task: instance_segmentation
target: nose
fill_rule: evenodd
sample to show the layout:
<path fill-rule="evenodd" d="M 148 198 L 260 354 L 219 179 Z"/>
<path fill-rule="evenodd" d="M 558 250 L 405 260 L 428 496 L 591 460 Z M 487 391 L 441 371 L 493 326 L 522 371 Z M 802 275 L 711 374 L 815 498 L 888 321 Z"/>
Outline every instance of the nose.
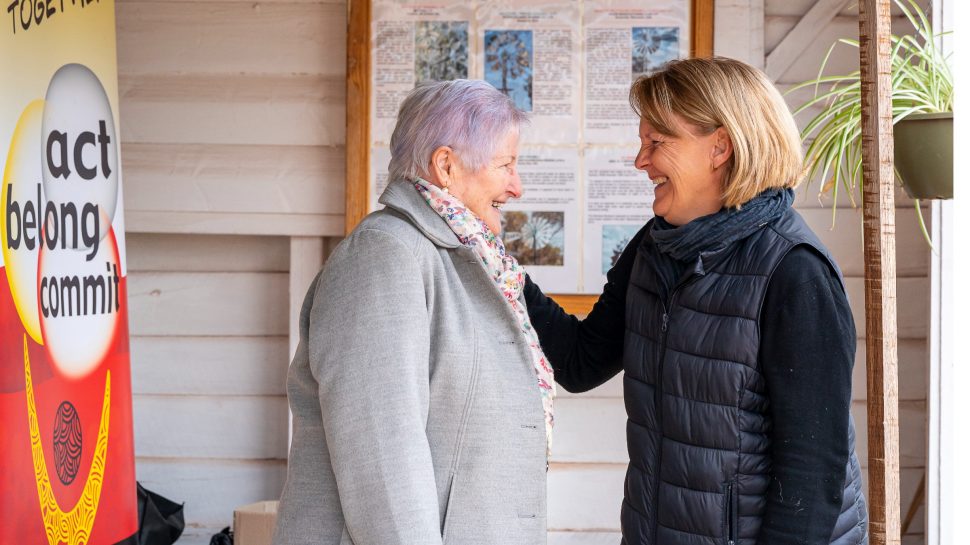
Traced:
<path fill-rule="evenodd" d="M 636 156 L 634 163 L 635 168 L 645 171 L 650 164 L 651 147 L 648 145 L 643 145 Z"/>
<path fill-rule="evenodd" d="M 517 170 L 514 175 L 507 188 L 507 190 L 512 196 L 512 197 L 517 199 L 521 198 L 524 193 L 524 189 L 522 185 L 521 179 Z"/>

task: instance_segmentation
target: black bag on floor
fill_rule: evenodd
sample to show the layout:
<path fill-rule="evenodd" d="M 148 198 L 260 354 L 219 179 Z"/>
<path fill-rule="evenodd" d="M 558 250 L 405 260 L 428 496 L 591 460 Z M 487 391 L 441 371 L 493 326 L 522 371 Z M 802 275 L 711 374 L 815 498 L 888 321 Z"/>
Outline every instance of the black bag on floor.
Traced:
<path fill-rule="evenodd" d="M 209 545 L 233 545 L 234 539 L 233 533 L 230 529 L 230 527 L 226 527 L 218 533 L 213 535 L 210 540 Z"/>
<path fill-rule="evenodd" d="M 179 504 L 144 488 L 140 483 L 136 483 L 139 519 L 139 528 L 137 536 L 137 545 L 171 545 L 177 541 L 185 527 L 183 511 L 183 504 Z"/>

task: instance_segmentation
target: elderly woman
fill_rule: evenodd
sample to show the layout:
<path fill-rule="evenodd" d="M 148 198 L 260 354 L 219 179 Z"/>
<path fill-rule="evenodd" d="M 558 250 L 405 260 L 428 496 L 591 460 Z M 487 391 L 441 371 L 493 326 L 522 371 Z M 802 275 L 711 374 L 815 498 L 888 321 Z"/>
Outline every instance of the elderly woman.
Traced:
<path fill-rule="evenodd" d="M 293 417 L 293 438 L 274 540 L 276 544 L 432 545 L 442 543 L 504 545 L 545 543 L 547 451 L 552 420 L 553 376 L 530 325 L 522 294 L 524 273 L 496 236 L 501 227 L 500 206 L 523 193 L 517 169 L 519 128 L 526 118 L 508 98 L 483 81 L 456 80 L 417 87 L 403 102 L 391 140 L 390 183 L 378 201 L 386 207 L 368 217 L 338 246 L 308 291 L 300 319 L 300 343 L 288 374 L 288 395 Z"/>
<path fill-rule="evenodd" d="M 724 545 L 858 544 L 867 542 L 866 512 L 850 414 L 851 376 L 855 347 L 855 328 L 839 270 L 830 254 L 792 207 L 793 189 L 803 176 L 801 147 L 795 123 L 778 91 L 762 73 L 740 62 L 723 58 L 677 60 L 632 85 L 630 102 L 640 117 L 640 150 L 634 163 L 653 183 L 655 215 L 635 237 L 608 276 L 604 292 L 586 320 L 581 322 L 563 312 L 530 282 L 526 289 L 530 315 L 560 383 L 569 391 L 584 391 L 598 386 L 623 369 L 629 464 L 620 516 L 625 545 Z"/>

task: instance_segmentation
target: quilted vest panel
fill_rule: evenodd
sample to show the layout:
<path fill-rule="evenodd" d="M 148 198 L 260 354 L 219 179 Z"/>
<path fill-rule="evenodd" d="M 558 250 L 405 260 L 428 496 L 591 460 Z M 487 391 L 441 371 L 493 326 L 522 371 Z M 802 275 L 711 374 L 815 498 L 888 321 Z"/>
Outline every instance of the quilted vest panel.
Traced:
<path fill-rule="evenodd" d="M 660 253 L 647 237 L 639 249 L 627 295 L 624 365 L 624 397 L 628 416 L 627 435 L 630 463 L 627 473 L 621 519 L 624 545 L 755 545 L 760 531 L 771 472 L 771 420 L 765 382 L 758 363 L 760 340 L 759 319 L 761 306 L 773 271 L 788 252 L 797 245 L 808 244 L 818 250 L 838 272 L 828 252 L 793 209 L 750 236 L 715 254 L 706 255 L 674 286 L 658 289 L 662 277 L 655 267 L 668 257 Z M 830 542 L 835 545 L 855 545 L 867 542 L 866 516 L 859 465 L 854 452 L 854 429 L 849 420 L 850 450 L 841 512 Z"/>

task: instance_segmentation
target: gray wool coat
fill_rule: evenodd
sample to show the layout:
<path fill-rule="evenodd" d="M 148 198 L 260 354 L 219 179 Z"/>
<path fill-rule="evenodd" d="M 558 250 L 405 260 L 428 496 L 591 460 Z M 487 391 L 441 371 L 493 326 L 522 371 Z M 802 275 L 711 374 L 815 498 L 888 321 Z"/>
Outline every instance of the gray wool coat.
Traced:
<path fill-rule="evenodd" d="M 392 182 L 379 200 L 387 208 L 369 215 L 337 248 L 310 287 L 300 316 L 300 343 L 288 373 L 287 390 L 293 417 L 293 438 L 273 543 L 277 545 L 313 544 L 396 545 L 530 545 L 546 543 L 546 452 L 543 409 L 529 352 L 510 307 L 474 253 L 459 243 L 449 227 L 407 181 Z"/>

